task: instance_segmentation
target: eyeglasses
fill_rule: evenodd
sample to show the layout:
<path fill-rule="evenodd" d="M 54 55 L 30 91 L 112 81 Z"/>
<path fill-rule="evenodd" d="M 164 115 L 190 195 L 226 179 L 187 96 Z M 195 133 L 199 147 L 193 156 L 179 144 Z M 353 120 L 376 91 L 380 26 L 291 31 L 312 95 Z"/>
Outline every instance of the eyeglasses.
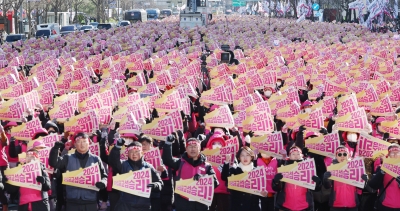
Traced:
<path fill-rule="evenodd" d="M 346 153 L 338 153 L 337 156 L 339 157 L 343 157 L 341 156 L 347 157 L 348 154 Z"/>

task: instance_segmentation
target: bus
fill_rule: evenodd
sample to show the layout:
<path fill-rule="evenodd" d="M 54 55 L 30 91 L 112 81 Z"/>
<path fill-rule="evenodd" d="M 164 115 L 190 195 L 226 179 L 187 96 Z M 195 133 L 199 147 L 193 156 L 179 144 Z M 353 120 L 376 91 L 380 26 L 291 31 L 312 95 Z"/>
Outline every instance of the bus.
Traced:
<path fill-rule="evenodd" d="M 129 22 L 134 23 L 138 21 L 144 22 L 147 21 L 147 12 L 145 10 L 141 9 L 135 9 L 131 10 L 125 11 L 124 18 L 124 20 L 131 21 Z"/>
<path fill-rule="evenodd" d="M 148 9 L 146 10 L 147 14 L 147 19 L 150 20 L 157 20 L 159 18 L 160 14 L 160 10 L 158 9 Z"/>
<path fill-rule="evenodd" d="M 162 10 L 161 11 L 161 15 L 159 16 L 166 17 L 173 15 L 172 14 L 172 10 L 170 9 L 164 9 Z"/>

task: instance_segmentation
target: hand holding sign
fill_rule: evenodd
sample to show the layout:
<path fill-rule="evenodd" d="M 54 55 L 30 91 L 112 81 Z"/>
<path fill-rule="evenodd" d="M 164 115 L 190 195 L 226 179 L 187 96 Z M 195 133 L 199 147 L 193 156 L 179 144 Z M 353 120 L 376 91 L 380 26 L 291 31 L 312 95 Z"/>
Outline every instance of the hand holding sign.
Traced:
<path fill-rule="evenodd" d="M 20 165 L 14 168 L 5 170 L 4 173 L 8 180 L 7 183 L 16 186 L 28 188 L 41 191 L 40 190 L 42 189 L 41 184 L 36 181 L 37 176 L 42 176 L 41 165 L 39 161 L 35 161 L 22 165 Z"/>
<path fill-rule="evenodd" d="M 309 159 L 298 163 L 294 162 L 293 164 L 285 166 L 278 168 L 278 172 L 283 174 L 281 175 L 283 175 L 282 181 L 286 182 L 306 188 L 313 190 L 315 189 L 315 185 L 316 185 L 312 177 L 316 175 L 316 172 L 315 163 L 314 159 Z"/>
<path fill-rule="evenodd" d="M 198 181 L 192 180 L 194 179 L 181 180 L 177 181 L 176 184 L 175 193 L 188 198 L 191 200 L 193 200 L 206 205 L 210 206 L 212 202 L 214 194 L 214 187 L 213 176 L 211 175 L 205 175 L 207 176 L 202 176 Z"/>
<path fill-rule="evenodd" d="M 361 177 L 365 174 L 366 170 L 365 172 L 364 158 L 359 157 L 350 161 L 335 164 L 328 166 L 327 171 L 331 172 L 332 177 L 331 175 L 330 179 L 361 188 L 364 188 L 365 184 L 365 180 Z"/>
<path fill-rule="evenodd" d="M 100 181 L 101 180 L 101 176 L 99 166 L 96 162 L 90 166 L 83 169 L 81 168 L 78 170 L 64 173 L 62 174 L 63 178 L 62 184 L 81 188 L 98 191 L 100 189 L 96 187 L 96 183 Z"/>
<path fill-rule="evenodd" d="M 249 172 L 245 172 L 241 174 L 235 175 L 228 177 L 228 189 L 230 189 L 246 193 L 248 193 L 261 196 L 265 195 L 267 182 L 265 174 L 265 168 L 263 167 L 259 167 Z"/>

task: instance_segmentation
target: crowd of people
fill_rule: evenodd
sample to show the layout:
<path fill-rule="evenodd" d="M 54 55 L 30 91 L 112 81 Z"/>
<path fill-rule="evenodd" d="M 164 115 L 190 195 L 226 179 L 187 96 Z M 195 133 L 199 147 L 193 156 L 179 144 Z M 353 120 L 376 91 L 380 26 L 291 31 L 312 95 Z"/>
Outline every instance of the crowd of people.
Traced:
<path fill-rule="evenodd" d="M 400 159 L 399 106 L 400 99 L 399 36 L 392 33 L 376 34 L 357 24 L 297 22 L 285 19 L 271 19 L 271 26 L 259 16 L 217 16 L 206 26 L 187 30 L 179 28 L 179 22 L 173 17 L 106 30 L 79 32 L 55 39 L 31 39 L 24 42 L 4 43 L 0 54 L 1 92 L 0 121 L 1 146 L 0 167 L 1 172 L 0 199 L 3 210 L 8 210 L 9 202 L 19 202 L 18 210 L 26 211 L 64 210 L 68 211 L 123 210 L 180 211 L 273 211 L 329 210 L 334 211 L 374 210 L 387 211 L 400 210 Z M 231 53 L 230 59 L 220 62 L 224 51 Z M 251 177 L 259 178 L 257 185 L 250 184 Z"/>

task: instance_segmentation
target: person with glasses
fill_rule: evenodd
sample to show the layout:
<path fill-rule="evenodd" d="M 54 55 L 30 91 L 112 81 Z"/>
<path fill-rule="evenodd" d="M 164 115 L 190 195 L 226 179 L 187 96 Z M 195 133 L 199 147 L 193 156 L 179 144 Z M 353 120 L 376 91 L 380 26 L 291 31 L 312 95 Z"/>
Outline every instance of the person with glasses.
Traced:
<path fill-rule="evenodd" d="M 151 183 L 147 184 L 147 188 L 151 188 L 151 195 L 160 194 L 163 186 L 163 182 L 157 172 L 153 166 L 145 161 L 143 155 L 143 148 L 142 144 L 136 141 L 133 142 L 127 146 L 128 154 L 128 160 L 120 160 L 121 149 L 125 142 L 125 139 L 119 139 L 117 143 L 110 153 L 108 162 L 111 167 L 115 173 L 121 174 L 148 169 L 148 167 L 151 171 Z M 122 211 L 153 211 L 156 206 L 151 199 L 127 193 L 121 191 L 119 200 L 116 206 L 115 205 L 115 210 Z"/>
<path fill-rule="evenodd" d="M 330 211 L 357 211 L 360 204 L 360 200 L 359 197 L 361 196 L 362 190 L 354 186 L 346 184 L 341 182 L 335 181 L 329 179 L 331 176 L 331 172 L 327 171 L 324 175 L 323 180 L 323 186 L 327 189 L 331 188 L 331 192 L 329 201 Z M 336 158 L 331 163 L 334 164 L 345 162 L 350 160 L 350 154 L 348 149 L 344 146 L 339 146 L 336 150 Z M 369 180 L 368 179 L 367 173 L 360 176 L 365 181 Z"/>
<path fill-rule="evenodd" d="M 378 166 L 376 173 L 373 177 L 369 183 L 369 187 L 379 190 L 378 198 L 375 205 L 378 211 L 400 211 L 400 202 L 399 198 L 400 194 L 400 176 L 394 177 L 382 170 Z M 388 155 L 382 159 L 390 158 L 395 159 L 400 159 L 400 145 L 396 143 L 392 143 L 388 148 Z"/>
<path fill-rule="evenodd" d="M 67 171 L 74 171 L 83 168 L 89 167 L 93 164 L 99 165 L 99 168 L 101 176 L 101 181 L 96 182 L 95 186 L 99 189 L 105 189 L 107 184 L 107 174 L 103 165 L 100 158 L 89 151 L 89 146 L 91 142 L 89 138 L 88 134 L 82 132 L 78 132 L 73 139 L 73 144 L 76 150 L 74 154 L 67 154 L 63 156 L 59 156 L 60 150 L 65 144 L 61 142 L 56 142 L 53 148 L 51 149 L 49 159 L 49 165 L 63 173 Z M 66 185 L 66 211 L 75 211 L 79 210 L 88 211 L 97 211 L 97 195 L 98 191 L 97 191 L 70 186 Z"/>
<path fill-rule="evenodd" d="M 3 181 L 7 189 L 8 193 L 19 193 L 19 205 L 18 210 L 23 211 L 50 211 L 49 198 L 48 192 L 51 188 L 51 184 L 49 176 L 45 170 L 45 166 L 42 164 L 40 164 L 41 172 L 42 176 L 36 176 L 36 181 L 42 185 L 42 190 L 36 190 L 28 188 L 15 186 L 10 184 L 6 183 L 7 179 L 8 178 L 4 177 Z M 30 163 L 30 162 L 38 160 L 38 153 L 37 149 L 32 148 L 26 152 L 26 160 L 25 158 L 26 163 Z"/>

